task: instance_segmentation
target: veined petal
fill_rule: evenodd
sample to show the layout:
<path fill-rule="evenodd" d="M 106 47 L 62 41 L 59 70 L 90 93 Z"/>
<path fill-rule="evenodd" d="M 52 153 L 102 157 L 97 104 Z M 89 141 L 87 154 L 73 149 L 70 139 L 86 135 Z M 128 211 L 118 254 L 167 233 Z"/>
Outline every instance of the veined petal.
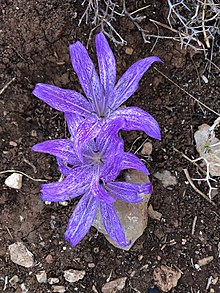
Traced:
<path fill-rule="evenodd" d="M 127 182 L 112 182 L 105 185 L 105 188 L 109 193 L 112 196 L 119 199 L 124 201 L 133 203 L 142 201 L 145 198 L 139 195 L 142 193 L 148 194 L 152 193 L 152 183 L 138 184 Z"/>
<path fill-rule="evenodd" d="M 131 153 L 124 153 L 121 163 L 121 170 L 128 169 L 135 169 L 140 171 L 148 175 L 149 175 L 149 172 L 143 162 L 135 155 Z"/>
<path fill-rule="evenodd" d="M 153 56 L 152 56 L 140 60 L 133 64 L 122 76 L 119 80 L 116 85 L 113 93 L 114 97 L 115 97 L 114 102 L 111 108 L 116 109 L 123 103 L 137 90 L 139 83 L 140 80 L 144 74 L 146 72 L 153 62 L 157 61 L 158 62 L 162 62 L 160 58 Z"/>
<path fill-rule="evenodd" d="M 156 139 L 161 139 L 160 129 L 158 124 L 156 120 L 148 113 L 141 109 L 137 107 L 127 107 L 125 108 L 120 108 L 113 113 L 115 114 L 113 114 L 115 118 L 119 117 L 124 118 L 124 122 L 125 122 L 122 128 L 124 130 L 140 130 L 144 131 L 147 135 Z"/>
<path fill-rule="evenodd" d="M 58 157 L 56 158 L 57 160 L 59 171 L 60 171 L 62 175 L 67 176 L 71 173 L 72 169 L 73 168 L 71 168 L 65 164 L 61 158 Z"/>
<path fill-rule="evenodd" d="M 73 169 L 72 171 L 65 179 L 59 182 L 55 182 L 41 185 L 41 199 L 45 201 L 57 202 L 61 201 L 68 200 L 82 194 L 87 190 L 90 183 L 92 174 L 91 173 L 91 169 L 87 166 L 82 166 L 84 167 Z"/>
<path fill-rule="evenodd" d="M 100 209 L 104 226 L 106 230 L 106 231 L 109 235 L 116 243 L 122 247 L 125 247 L 129 245 L 131 243 L 127 243 L 126 240 L 124 231 L 119 219 L 114 209 L 114 205 L 112 204 L 101 203 L 100 205 Z"/>
<path fill-rule="evenodd" d="M 101 107 L 99 107 L 102 102 L 103 94 L 103 92 L 100 80 L 96 71 L 93 63 L 89 56 L 87 51 L 85 47 L 83 46 L 81 42 L 77 41 L 77 42 L 69 46 L 72 65 L 79 79 L 81 85 L 86 96 L 88 100 L 94 104 L 95 106 L 94 110 Z"/>
<path fill-rule="evenodd" d="M 104 120 L 95 120 L 97 121 L 87 119 L 81 123 L 77 130 L 77 133 L 75 137 L 74 144 L 74 148 L 80 160 L 83 161 L 82 150 L 84 144 L 90 140 L 96 137 L 100 131 L 104 123 Z"/>
<path fill-rule="evenodd" d="M 33 150 L 39 152 L 48 153 L 64 160 L 75 167 L 81 165 L 81 163 L 78 158 L 74 149 L 74 144 L 71 140 L 67 139 L 57 139 L 55 140 L 50 140 L 42 142 L 37 144 L 32 147 Z"/>
<path fill-rule="evenodd" d="M 65 118 L 67 122 L 68 128 L 69 131 L 72 138 L 74 139 L 75 135 L 76 135 L 77 129 L 79 126 L 84 120 L 85 119 L 81 116 L 75 113 L 66 112 L 65 114 Z"/>
<path fill-rule="evenodd" d="M 37 84 L 36 84 L 35 88 L 32 93 L 37 97 L 45 102 L 52 107 L 60 111 L 65 112 L 73 112 L 83 116 L 85 116 L 90 113 L 91 113 L 91 106 L 84 96 L 77 92 L 72 90 L 67 90 L 51 85 L 39 83 Z"/>
<path fill-rule="evenodd" d="M 97 180 L 93 180 L 91 184 L 91 191 L 94 196 L 101 202 L 107 203 L 111 203 L 115 202 L 115 199 L 110 196 L 109 195 L 103 188 L 99 183 Z"/>
<path fill-rule="evenodd" d="M 68 223 L 67 230 L 65 234 L 65 237 L 67 241 L 69 241 L 72 246 L 74 246 L 80 242 L 89 230 L 94 220 L 99 205 L 99 201 L 94 197 L 90 194 L 85 194 L 80 200 L 75 209 Z"/>
<path fill-rule="evenodd" d="M 99 68 L 99 72 L 102 86 L 103 86 L 105 98 L 107 99 L 109 98 L 109 94 L 113 91 L 115 85 L 116 75 L 116 64 L 114 56 L 112 51 L 108 43 L 106 38 L 102 32 L 96 35 L 96 47 L 98 62 Z"/>

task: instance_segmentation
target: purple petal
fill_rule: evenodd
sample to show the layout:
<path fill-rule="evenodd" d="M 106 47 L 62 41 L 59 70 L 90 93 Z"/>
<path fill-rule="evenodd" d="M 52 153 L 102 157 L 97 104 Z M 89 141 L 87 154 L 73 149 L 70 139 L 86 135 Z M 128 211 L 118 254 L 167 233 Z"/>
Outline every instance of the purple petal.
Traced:
<path fill-rule="evenodd" d="M 71 173 L 72 169 L 72 168 L 69 167 L 65 164 L 61 158 L 58 157 L 56 158 L 57 160 L 59 170 L 61 173 L 62 174 L 65 176 L 67 176 Z"/>
<path fill-rule="evenodd" d="M 90 183 L 92 175 L 91 169 L 87 166 L 82 166 L 84 167 L 73 169 L 71 172 L 63 181 L 50 183 L 41 185 L 41 199 L 45 201 L 57 202 L 71 199 L 76 197 L 84 193 L 88 188 L 88 184 Z"/>
<path fill-rule="evenodd" d="M 143 162 L 135 155 L 131 153 L 124 153 L 122 162 L 121 163 L 121 170 L 128 169 L 135 169 L 140 171 L 148 175 L 149 175 L 149 172 Z"/>
<path fill-rule="evenodd" d="M 69 132 L 73 139 L 75 137 L 77 130 L 77 129 L 79 126 L 84 120 L 84 118 L 83 117 L 79 115 L 74 113 L 66 112 L 65 114 L 65 118 L 67 122 Z"/>
<path fill-rule="evenodd" d="M 84 116 L 90 113 L 91 111 L 91 106 L 89 102 L 79 93 L 72 90 L 65 90 L 55 86 L 51 85 L 43 84 L 40 83 L 36 84 L 35 88 L 32 93 L 37 97 L 52 107 L 60 111 L 65 112 L 73 112 Z"/>
<path fill-rule="evenodd" d="M 98 180 L 93 180 L 93 182 L 91 184 L 91 191 L 94 196 L 101 202 L 107 203 L 111 203 L 115 202 L 115 199 L 110 196 L 109 195 L 97 181 Z"/>
<path fill-rule="evenodd" d="M 110 195 L 114 197 L 124 201 L 133 203 L 142 201 L 145 198 L 139 195 L 142 193 L 148 194 L 152 193 L 152 184 L 150 183 L 146 183 L 142 185 L 140 184 L 131 183 L 127 182 L 113 182 L 105 185 L 105 187 L 108 191 Z"/>
<path fill-rule="evenodd" d="M 112 106 L 113 109 L 116 109 L 130 97 L 137 89 L 139 84 L 138 84 L 144 73 L 146 72 L 153 62 L 162 62 L 159 57 L 152 56 L 144 59 L 142 59 L 133 64 L 122 76 L 117 83 L 115 87 L 113 95 L 114 95 L 115 99 L 115 101 Z"/>
<path fill-rule="evenodd" d="M 96 106 L 101 104 L 103 96 L 103 93 L 101 83 L 96 71 L 93 63 L 89 56 L 87 51 L 85 47 L 78 41 L 77 42 L 69 46 L 72 65 L 79 79 L 80 83 L 87 98 L 90 102 L 93 101 L 93 102 Z M 95 107 L 93 110 L 97 108 Z"/>
<path fill-rule="evenodd" d="M 42 142 L 33 146 L 32 148 L 34 151 L 48 153 L 52 155 L 56 156 L 64 160 L 68 163 L 75 166 L 75 167 L 81 165 L 81 163 L 78 158 L 75 152 L 74 148 L 74 144 L 71 140 L 67 139 L 57 139 L 55 140 L 51 140 Z"/>
<path fill-rule="evenodd" d="M 104 123 L 104 120 L 95 120 L 97 121 L 87 119 L 83 122 L 80 125 L 77 130 L 77 133 L 75 137 L 74 144 L 74 148 L 80 160 L 83 161 L 82 150 L 83 145 L 90 140 L 96 137 L 100 131 Z"/>
<path fill-rule="evenodd" d="M 156 139 L 161 139 L 160 129 L 158 124 L 156 120 L 148 113 L 141 109 L 137 107 L 128 107 L 124 108 L 120 108 L 113 113 L 114 117 L 117 118 L 119 117 L 124 118 L 124 122 L 125 122 L 122 129 L 125 130 L 140 130 L 144 131 L 147 135 Z"/>
<path fill-rule="evenodd" d="M 125 247 L 129 245 L 131 243 L 126 243 L 126 240 L 124 231 L 119 219 L 114 209 L 114 208 L 113 204 L 100 203 L 100 209 L 104 226 L 106 230 L 106 231 L 109 235 L 116 243 L 122 247 Z"/>
<path fill-rule="evenodd" d="M 99 205 L 99 201 L 95 198 L 89 194 L 85 194 L 80 200 L 75 209 L 68 223 L 67 230 L 65 234 L 65 239 L 70 242 L 72 246 L 74 246 L 78 244 L 83 238 L 89 230 L 94 220 Z"/>
<path fill-rule="evenodd" d="M 96 35 L 96 48 L 99 67 L 99 72 L 101 81 L 104 91 L 105 98 L 108 99 L 110 94 L 113 90 L 115 85 L 116 75 L 116 64 L 114 56 L 112 51 L 108 43 L 106 38 L 102 32 Z"/>

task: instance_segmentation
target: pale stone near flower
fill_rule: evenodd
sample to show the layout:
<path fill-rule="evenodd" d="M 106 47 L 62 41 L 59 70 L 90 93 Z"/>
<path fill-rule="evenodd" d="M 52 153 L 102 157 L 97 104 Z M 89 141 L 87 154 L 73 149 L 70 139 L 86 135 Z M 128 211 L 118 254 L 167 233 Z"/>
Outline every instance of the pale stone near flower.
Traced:
<path fill-rule="evenodd" d="M 214 128 L 218 126 L 220 122 L 220 118 L 216 119 L 213 125 L 209 126 L 208 124 L 204 124 L 200 125 L 198 130 L 195 132 L 194 136 L 196 144 L 196 148 L 199 153 L 200 157 L 206 159 L 210 165 L 209 170 L 211 175 L 214 176 L 220 176 L 220 141 L 219 139 L 215 137 L 215 135 Z"/>
<path fill-rule="evenodd" d="M 68 269 L 70 270 L 65 270 L 64 272 L 64 276 L 65 280 L 71 283 L 73 283 L 79 281 L 79 280 L 84 278 L 85 274 L 85 271 L 84 270 L 80 271 L 81 270 Z"/>
<path fill-rule="evenodd" d="M 5 183 L 7 186 L 15 189 L 21 189 L 22 185 L 22 175 L 18 173 L 14 173 L 12 174 L 8 177 L 6 178 Z"/>
<path fill-rule="evenodd" d="M 156 172 L 153 176 L 161 181 L 163 185 L 165 188 L 169 186 L 173 186 L 177 184 L 177 180 L 175 176 L 171 175 L 171 172 L 167 170 L 163 170 L 162 172 Z"/>
<path fill-rule="evenodd" d="M 55 285 L 53 286 L 52 287 L 53 291 L 51 292 L 55 292 L 62 293 L 66 292 L 66 290 L 64 286 Z"/>
<path fill-rule="evenodd" d="M 199 260 L 198 259 L 198 264 L 200 267 L 204 266 L 208 264 L 212 261 L 213 261 L 214 257 L 213 256 L 210 256 L 203 258 Z"/>
<path fill-rule="evenodd" d="M 116 212 L 124 229 L 126 240 L 129 241 L 131 240 L 131 244 L 123 248 L 125 250 L 129 250 L 133 245 L 138 238 L 143 234 L 143 232 L 147 226 L 148 216 L 148 202 L 150 198 L 150 194 L 141 194 L 145 199 L 141 202 L 135 203 L 135 207 L 130 203 L 123 201 L 117 200 L 114 206 Z M 125 177 L 126 181 L 138 184 L 142 184 L 150 181 L 147 175 L 137 170 L 131 169 L 126 173 Z M 103 225 L 101 221 L 100 222 L 101 217 L 98 211 L 93 225 L 99 232 L 103 233 L 106 238 L 110 243 L 116 247 L 122 248 L 122 247 L 118 245 L 115 241 L 110 238 Z"/>
<path fill-rule="evenodd" d="M 47 281 L 47 275 L 45 271 L 41 271 L 37 273 L 36 276 L 38 282 L 41 283 L 46 283 Z"/>
<path fill-rule="evenodd" d="M 59 283 L 59 278 L 56 277 L 52 277 L 48 279 L 48 283 L 51 285 Z"/>
<path fill-rule="evenodd" d="M 21 266 L 28 268 L 33 266 L 34 264 L 34 259 L 33 255 L 25 246 L 22 242 L 18 242 L 10 245 L 9 248 L 10 257 L 11 261 Z"/>
<path fill-rule="evenodd" d="M 14 275 L 9 281 L 10 285 L 15 288 L 17 288 L 18 285 L 17 284 L 19 281 L 19 279 L 17 275 Z"/>
<path fill-rule="evenodd" d="M 127 278 L 128 277 L 124 277 L 117 279 L 107 283 L 102 287 L 102 293 L 115 293 L 123 289 L 125 285 Z"/>
<path fill-rule="evenodd" d="M 167 292 L 171 290 L 173 288 L 177 286 L 178 281 L 181 276 L 181 272 L 179 270 L 169 267 L 165 265 L 161 265 L 161 266 L 155 268 L 153 273 L 153 277 L 155 285 L 163 292 Z"/>
<path fill-rule="evenodd" d="M 150 142 L 146 142 L 143 146 L 142 151 L 141 149 L 141 154 L 149 156 L 150 155 L 151 155 L 153 148 L 152 144 Z"/>

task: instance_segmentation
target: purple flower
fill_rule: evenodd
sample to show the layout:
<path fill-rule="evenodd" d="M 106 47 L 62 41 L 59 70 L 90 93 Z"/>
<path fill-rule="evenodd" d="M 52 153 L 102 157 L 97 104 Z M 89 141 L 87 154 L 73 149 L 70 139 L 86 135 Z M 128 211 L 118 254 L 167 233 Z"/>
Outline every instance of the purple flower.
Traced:
<path fill-rule="evenodd" d="M 153 62 L 157 61 L 162 62 L 159 58 L 154 56 L 142 59 L 133 64 L 122 76 L 116 84 L 116 62 L 112 51 L 103 33 L 99 33 L 96 37 L 96 47 L 99 70 L 99 77 L 85 47 L 78 41 L 70 46 L 70 53 L 73 67 L 79 79 L 81 85 L 85 94 L 85 97 L 76 91 L 63 89 L 55 86 L 40 83 L 36 85 L 33 94 L 48 104 L 52 107 L 65 113 L 74 113 L 84 118 L 74 133 L 70 133 L 74 138 L 74 148 L 81 161 L 82 159 L 81 149 L 83 144 L 97 136 L 104 125 L 110 121 L 118 118 L 122 120 L 121 129 L 128 130 L 143 130 L 147 135 L 160 140 L 160 130 L 157 122 L 150 114 L 137 107 L 132 107 L 118 108 L 137 90 L 139 81 L 145 72 L 146 72 Z"/>
<path fill-rule="evenodd" d="M 133 154 L 123 152 L 123 140 L 118 137 L 118 132 L 121 127 L 121 120 L 117 119 L 105 125 L 96 138 L 84 144 L 82 148 L 82 162 L 77 155 L 74 146 L 74 142 L 70 139 L 59 139 L 47 141 L 38 144 L 33 147 L 35 151 L 48 153 L 56 156 L 61 173 L 65 176 L 63 181 L 46 184 L 42 184 L 41 196 L 42 200 L 54 202 L 69 200 L 82 195 L 69 221 L 65 236 L 68 241 L 74 246 L 84 237 L 90 228 L 99 208 L 101 213 L 104 226 L 107 232 L 113 240 L 123 247 L 127 246 L 130 242 L 126 242 L 124 230 L 114 209 L 114 204 L 115 200 L 123 200 L 132 203 L 139 202 L 143 200 L 139 193 L 152 193 L 152 183 L 138 184 L 114 181 L 122 170 L 130 168 L 134 168 L 148 174 L 149 173 L 144 164 Z"/>

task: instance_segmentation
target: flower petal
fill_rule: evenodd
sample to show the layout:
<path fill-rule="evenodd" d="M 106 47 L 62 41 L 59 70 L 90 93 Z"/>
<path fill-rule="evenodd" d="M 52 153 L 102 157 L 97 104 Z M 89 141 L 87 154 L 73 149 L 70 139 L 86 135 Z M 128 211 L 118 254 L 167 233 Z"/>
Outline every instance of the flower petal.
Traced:
<path fill-rule="evenodd" d="M 81 116 L 75 113 L 66 112 L 65 114 L 65 118 L 67 122 L 68 128 L 69 131 L 72 138 L 74 139 L 75 135 L 76 135 L 77 129 L 79 126 L 84 120 L 85 119 Z"/>
<path fill-rule="evenodd" d="M 140 171 L 148 175 L 150 174 L 143 162 L 135 155 L 131 153 L 124 153 L 121 163 L 121 170 L 128 169 L 135 169 Z"/>
<path fill-rule="evenodd" d="M 89 230 L 94 220 L 99 205 L 99 201 L 91 195 L 89 194 L 85 194 L 80 200 L 75 209 L 68 223 L 67 230 L 65 234 L 65 239 L 70 242 L 72 246 L 74 246 L 78 244 L 83 238 Z"/>
<path fill-rule="evenodd" d="M 93 174 L 92 174 L 91 170 L 88 166 L 84 166 L 81 168 L 72 169 L 71 173 L 63 180 L 59 182 L 55 182 L 41 185 L 41 199 L 45 201 L 57 202 L 71 199 L 83 194 L 87 190 Z"/>
<path fill-rule="evenodd" d="M 122 76 L 117 83 L 115 87 L 115 89 L 113 93 L 114 97 L 115 97 L 114 102 L 111 108 L 116 109 L 130 97 L 137 89 L 139 84 L 138 84 L 144 73 L 146 72 L 153 62 L 162 62 L 160 58 L 153 56 L 142 59 L 133 64 Z"/>
<path fill-rule="evenodd" d="M 109 235 L 116 243 L 122 247 L 125 247 L 129 245 L 131 243 L 127 243 L 126 240 L 124 231 L 119 219 L 114 209 L 114 205 L 112 204 L 101 203 L 100 205 L 100 209 L 104 226 L 106 230 L 106 231 Z"/>
<path fill-rule="evenodd" d="M 65 164 L 61 158 L 58 157 L 56 158 L 57 160 L 59 170 L 62 175 L 67 176 L 71 173 L 72 169 L 73 168 L 71 168 Z"/>
<path fill-rule="evenodd" d="M 158 124 L 156 120 L 148 113 L 141 109 L 137 107 L 128 107 L 124 108 L 120 108 L 113 113 L 114 117 L 117 118 L 119 117 L 124 118 L 124 122 L 125 122 L 122 128 L 124 130 L 140 130 L 144 131 L 147 135 L 156 139 L 161 139 L 160 129 Z"/>
<path fill-rule="evenodd" d="M 93 180 L 91 183 L 91 191 L 94 196 L 101 202 L 107 203 L 111 203 L 115 202 L 115 199 L 110 196 L 109 195 L 98 182 L 97 180 Z"/>
<path fill-rule="evenodd" d="M 116 75 L 116 64 L 114 56 L 112 51 L 108 43 L 106 38 L 102 32 L 96 35 L 96 48 L 99 67 L 99 72 L 102 86 L 103 86 L 105 98 L 108 100 L 110 94 L 113 90 L 115 85 Z"/>
<path fill-rule="evenodd" d="M 77 155 L 81 161 L 83 161 L 82 150 L 84 144 L 90 140 L 96 137 L 100 131 L 104 123 L 104 120 L 95 120 L 97 121 L 86 119 L 88 120 L 83 121 L 78 128 L 77 131 L 74 142 L 74 148 L 76 152 Z"/>
<path fill-rule="evenodd" d="M 95 107 L 93 110 L 97 109 L 98 105 L 101 105 L 102 100 L 103 96 L 103 92 L 100 80 L 96 71 L 93 63 L 89 56 L 87 51 L 85 47 L 83 46 L 81 42 L 77 41 L 77 42 L 69 46 L 72 65 L 79 79 L 80 83 L 87 98 L 87 99 L 95 105 Z"/>
<path fill-rule="evenodd" d="M 73 112 L 84 116 L 90 113 L 91 111 L 91 107 L 90 103 L 86 100 L 86 98 L 79 93 L 72 90 L 65 90 L 55 86 L 46 84 L 45 84 L 40 83 L 36 84 L 35 88 L 32 93 L 37 97 L 45 102 L 52 107 L 60 111 L 65 112 Z"/>
<path fill-rule="evenodd" d="M 78 158 L 74 149 L 74 144 L 71 140 L 67 139 L 57 139 L 55 140 L 50 140 L 42 142 L 37 144 L 32 147 L 33 150 L 39 152 L 48 153 L 52 155 L 56 156 L 64 160 L 75 167 L 81 165 L 81 163 Z"/>
<path fill-rule="evenodd" d="M 112 196 L 119 199 L 124 201 L 133 203 L 142 201 L 144 198 L 139 194 L 143 193 L 148 194 L 152 193 L 152 183 L 138 184 L 127 182 L 112 182 L 106 184 L 105 187 L 111 196 Z"/>

